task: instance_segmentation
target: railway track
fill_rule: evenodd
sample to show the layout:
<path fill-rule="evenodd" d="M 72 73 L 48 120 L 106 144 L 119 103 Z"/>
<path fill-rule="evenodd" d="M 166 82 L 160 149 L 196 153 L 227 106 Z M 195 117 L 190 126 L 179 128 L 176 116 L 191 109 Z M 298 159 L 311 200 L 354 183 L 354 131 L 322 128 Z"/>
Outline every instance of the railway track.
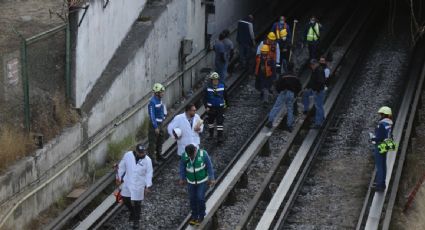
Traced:
<path fill-rule="evenodd" d="M 103 177 L 72 205 L 66 210 L 47 227 L 47 229 L 61 229 L 72 218 L 80 213 L 91 201 L 95 197 L 106 189 L 105 188 L 110 187 L 114 179 L 114 175 L 112 172 Z M 101 205 L 82 221 L 77 220 L 71 221 L 79 223 L 79 225 L 70 228 L 79 228 L 83 229 L 91 227 L 95 229 L 101 227 L 108 219 L 112 218 L 117 213 L 121 212 L 122 205 L 114 203 L 114 198 L 111 194 Z M 172 166 L 173 162 L 178 160 L 174 153 L 175 149 L 174 142 L 170 139 L 165 142 L 164 147 L 165 150 L 163 154 L 167 161 L 155 169 L 154 181 L 158 175 L 165 169 Z M 238 87 L 247 75 L 243 72 L 233 73 L 239 77 L 230 78 L 226 85 L 231 86 L 227 89 L 230 91 L 237 90 Z M 202 91 L 197 91 L 191 98 L 190 102 L 199 102 L 202 95 Z M 285 7 L 291 7 L 297 1 L 287 1 Z M 272 23 L 275 19 L 271 20 L 270 15 L 266 15 L 267 23 L 268 24 Z M 248 90 L 250 94 L 255 94 L 255 90 L 251 88 Z M 184 105 L 178 107 L 178 111 L 183 111 Z M 245 103 L 247 102 L 240 97 L 241 103 Z M 228 135 L 233 135 L 231 130 L 229 130 Z M 203 113 L 203 108 L 197 112 Z M 248 103 L 250 107 L 253 105 Z M 268 30 L 268 27 L 263 29 Z M 261 105 L 256 107 L 261 108 Z M 165 121 L 168 123 L 169 119 Z M 276 18 L 279 15 L 275 15 Z M 241 144 L 244 141 L 240 141 Z M 208 145 L 210 143 L 204 143 Z"/>
<path fill-rule="evenodd" d="M 295 140 L 301 140 L 305 137 L 306 129 L 301 130 L 302 126 L 306 127 L 306 119 L 298 117 L 293 134 L 289 134 L 280 130 L 269 130 L 264 128 L 254 140 L 251 145 L 237 163 L 223 180 L 212 196 L 207 201 L 207 214 L 200 228 L 219 229 L 249 229 L 256 225 L 255 214 L 264 202 L 264 200 L 270 199 L 277 185 L 289 167 L 291 160 L 289 156 L 291 151 L 299 144 Z M 365 22 L 371 12 L 363 11 L 357 11 L 336 37 L 336 39 L 331 40 L 331 46 L 328 50 L 338 51 L 333 63 L 333 69 L 338 69 L 340 63 L 355 37 Z M 334 86 L 328 99 L 334 100 L 342 88 L 347 77 L 339 76 L 338 84 Z M 305 85 L 308 79 L 309 71 L 304 71 L 299 75 Z M 178 229 L 190 229 L 185 221 Z M 272 149 L 266 153 L 267 157 L 264 157 L 264 150 Z M 351 59 L 355 59 L 359 56 L 351 55 Z M 351 34 L 352 37 L 347 37 L 346 34 Z M 340 40 L 347 41 L 342 44 Z M 346 33 L 349 29 L 352 33 Z M 260 229 L 266 229 L 263 225 Z M 262 155 L 257 156 L 258 152 Z"/>

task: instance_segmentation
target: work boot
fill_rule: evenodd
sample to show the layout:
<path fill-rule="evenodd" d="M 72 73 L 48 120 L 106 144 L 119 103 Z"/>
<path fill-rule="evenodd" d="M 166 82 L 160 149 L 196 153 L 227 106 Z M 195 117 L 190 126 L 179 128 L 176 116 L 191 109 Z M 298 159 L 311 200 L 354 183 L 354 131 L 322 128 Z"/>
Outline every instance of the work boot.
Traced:
<path fill-rule="evenodd" d="M 272 128 L 273 124 L 272 121 L 268 121 L 265 125 L 267 128 Z"/>
<path fill-rule="evenodd" d="M 222 142 L 223 144 L 223 131 L 217 131 L 217 143 L 221 144 Z"/>

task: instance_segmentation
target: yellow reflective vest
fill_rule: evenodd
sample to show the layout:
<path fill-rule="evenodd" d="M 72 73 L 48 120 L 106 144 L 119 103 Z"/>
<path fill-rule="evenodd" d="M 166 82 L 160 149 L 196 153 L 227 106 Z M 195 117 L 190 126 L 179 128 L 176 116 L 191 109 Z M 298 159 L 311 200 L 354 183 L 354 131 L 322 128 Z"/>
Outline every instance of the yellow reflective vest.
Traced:
<path fill-rule="evenodd" d="M 320 36 L 319 25 L 318 23 L 315 23 L 314 27 L 310 26 L 310 27 L 307 34 L 307 41 L 315 41 L 319 40 Z"/>

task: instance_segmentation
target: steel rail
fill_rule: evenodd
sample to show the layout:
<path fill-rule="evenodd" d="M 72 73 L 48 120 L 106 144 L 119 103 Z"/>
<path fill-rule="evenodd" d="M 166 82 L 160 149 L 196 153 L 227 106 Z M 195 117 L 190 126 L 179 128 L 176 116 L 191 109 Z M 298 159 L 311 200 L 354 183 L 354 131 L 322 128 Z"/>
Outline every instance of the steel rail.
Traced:
<path fill-rule="evenodd" d="M 255 196 L 251 201 L 243 216 L 240 220 L 238 226 L 237 224 L 237 229 L 244 229 L 251 217 L 253 212 L 262 198 L 269 187 L 269 185 L 272 181 L 272 179 L 275 175 L 285 159 L 286 152 L 290 147 L 290 145 L 284 147 L 276 160 L 276 163 L 272 166 L 269 174 L 265 178 L 259 190 Z M 368 13 L 364 11 L 361 12 L 367 14 L 362 17 L 358 15 L 360 7 L 350 17 L 348 21 L 344 24 L 343 28 L 339 31 L 338 35 L 333 39 L 327 52 L 332 49 L 337 41 L 346 33 L 345 30 L 349 29 L 352 31 L 359 31 L 362 24 L 366 21 Z M 352 37 L 345 42 L 344 47 L 340 48 L 341 50 L 345 49 L 344 53 L 347 52 L 357 34 L 358 33 L 351 33 Z M 334 74 L 342 61 L 343 57 L 333 62 L 334 65 L 332 74 Z M 296 135 L 291 135 L 288 140 L 288 144 L 292 142 Z M 294 129 L 295 133 L 301 128 L 302 124 L 301 124 Z M 357 28 L 353 27 L 350 23 L 356 23 L 358 24 Z M 363 18 L 363 22 L 358 20 Z"/>
<path fill-rule="evenodd" d="M 320 149 L 320 145 L 323 141 L 323 135 L 329 127 L 330 121 L 332 117 L 331 111 L 336 107 L 338 99 L 344 87 L 352 74 L 355 65 L 362 53 L 357 52 L 358 48 L 363 45 L 360 41 L 366 34 L 366 28 L 361 26 L 365 23 L 371 14 L 371 11 L 362 18 L 363 22 L 359 24 L 357 39 L 352 38 L 353 44 L 350 43 L 349 52 L 345 54 L 340 64 L 344 67 L 339 76 L 339 79 L 331 93 L 327 99 L 325 105 L 325 113 L 327 118 L 324 124 L 324 128 L 322 133 L 318 130 L 310 130 L 283 178 L 257 225 L 257 229 L 270 229 L 273 225 L 275 229 L 279 229 L 286 217 L 295 199 L 303 180 L 307 174 L 316 152 Z M 345 29 L 352 29 L 352 27 L 348 27 Z M 286 200 L 285 205 L 282 204 Z"/>
<path fill-rule="evenodd" d="M 423 38 L 415 48 L 415 52 L 411 56 L 410 66 L 409 67 L 410 71 L 407 76 L 409 80 L 406 87 L 394 128 L 394 140 L 400 145 L 397 151 L 387 153 L 387 168 L 386 183 L 388 186 L 384 192 L 375 192 L 370 189 L 368 191 L 369 200 L 365 200 L 363 209 L 364 211 L 360 217 L 357 225 L 357 229 L 377 229 L 381 227 L 388 230 L 391 220 L 391 218 L 401 176 L 409 142 L 410 136 L 412 130 L 413 122 L 422 88 L 425 75 L 425 52 L 424 54 L 425 46 Z M 373 183 L 375 177 L 372 177 L 370 183 Z M 385 217 L 382 219 L 382 214 L 385 210 Z M 390 195 L 389 199 L 386 198 L 388 191 Z M 366 214 L 368 218 L 365 220 Z"/>
<path fill-rule="evenodd" d="M 257 154 L 261 151 L 273 132 L 274 128 L 271 130 L 264 128 L 255 139 L 251 143 L 252 147 L 249 147 L 236 164 L 228 174 L 231 178 L 224 178 L 227 181 L 221 182 L 219 186 L 209 198 L 207 202 L 207 215 L 204 219 L 199 228 L 203 229 L 207 228 L 211 228 L 211 223 L 215 216 L 215 213 L 225 200 L 227 196 L 235 187 Z M 290 135 L 287 144 L 284 146 L 278 159 L 279 163 L 284 157 L 286 152 L 290 149 L 298 131 L 301 128 L 302 124 L 298 124 L 294 130 L 294 135 Z M 305 86 L 309 79 L 309 75 L 307 69 L 304 67 L 300 74 L 302 80 L 304 80 L 303 85 Z M 180 229 L 187 227 L 187 229 L 192 229 L 188 225 L 189 215 L 182 224 L 177 228 Z M 281 121 L 285 114 L 282 113 L 278 115 L 277 119 Z M 328 40 L 333 42 L 337 39 L 330 39 L 331 35 L 327 35 L 327 37 L 324 41 Z M 340 31 L 334 28 L 339 26 L 334 26 L 333 31 Z M 262 195 L 256 194 L 256 198 Z M 323 44 L 332 43 L 330 42 L 324 42 Z M 265 179 L 268 180 L 270 175 Z M 276 169 L 279 164 L 276 164 Z"/>

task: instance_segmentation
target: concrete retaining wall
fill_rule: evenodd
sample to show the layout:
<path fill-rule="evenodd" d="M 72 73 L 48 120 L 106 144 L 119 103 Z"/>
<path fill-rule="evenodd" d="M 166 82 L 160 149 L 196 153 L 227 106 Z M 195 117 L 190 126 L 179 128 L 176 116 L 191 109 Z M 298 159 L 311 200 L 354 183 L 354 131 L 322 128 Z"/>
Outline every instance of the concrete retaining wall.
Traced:
<path fill-rule="evenodd" d="M 147 0 L 118 0 L 110 1 L 106 8 L 102 8 L 105 1 L 99 0 L 89 0 L 90 5 L 83 19 L 78 31 L 76 50 L 76 64 L 75 69 L 76 73 L 75 98 L 76 107 L 80 107 L 96 81 L 99 77 L 112 57 L 124 38 L 145 4 Z M 83 16 L 84 10 L 79 10 L 79 21 Z"/>
<path fill-rule="evenodd" d="M 61 167 L 78 152 L 74 151 L 83 142 L 81 125 L 77 123 L 74 127 L 64 130 L 63 134 L 46 144 L 44 148 L 37 151 L 33 156 L 24 158 L 8 169 L 6 174 L 0 176 L 0 190 L 1 216 L 4 217 L 6 211 L 9 211 L 14 203 L 15 203 L 26 194 L 34 189 L 41 182 L 50 176 L 52 172 Z M 69 191 L 73 185 L 86 171 L 86 161 L 81 164 L 76 164 L 60 177 L 44 189 L 37 193 L 38 194 L 22 204 L 8 220 L 7 225 L 13 229 L 20 229 L 33 218 L 37 216 L 40 211 L 46 208 L 65 192 Z"/>
<path fill-rule="evenodd" d="M 156 19 L 146 23 L 152 23 L 153 27 L 142 47 L 137 51 L 136 55 L 114 81 L 109 90 L 93 108 L 83 122 L 66 131 L 60 136 L 46 145 L 44 149 L 36 152 L 35 156 L 26 158 L 11 168 L 6 175 L 0 176 L 0 200 L 1 204 L 0 219 L 3 219 L 7 211 L 26 194 L 43 183 L 50 176 L 54 174 L 84 150 L 74 149 L 85 144 L 88 138 L 95 140 L 99 138 L 97 134 L 104 134 L 104 130 L 113 130 L 105 138 L 65 172 L 23 203 L 19 207 L 7 221 L 7 228 L 20 229 L 40 212 L 70 190 L 75 182 L 85 175 L 90 165 L 105 163 L 108 142 L 117 141 L 135 132 L 145 119 L 147 115 L 146 105 L 154 82 L 163 82 L 168 86 L 164 100 L 168 105 L 172 104 L 204 77 L 201 73 L 201 68 L 212 67 L 214 53 L 205 51 L 205 6 L 198 0 L 172 0 L 165 6 L 152 8 L 160 13 Z M 109 3 L 118 5 L 120 9 L 131 8 L 123 14 L 113 5 L 109 5 L 105 10 L 99 5 L 101 1 L 90 1 L 90 8 L 78 32 L 76 89 L 77 105 L 84 103 L 84 98 L 112 56 L 115 50 L 138 14 L 136 9 L 140 9 L 146 1 L 118 0 Z M 231 8 L 236 6 L 223 1 L 217 1 L 217 7 L 227 9 L 217 16 L 222 22 L 219 31 L 237 21 Z M 179 52 L 182 39 L 193 39 L 193 52 L 183 60 L 183 66 L 179 66 Z M 127 111 L 137 105 L 141 110 L 136 110 L 133 115 L 114 128 L 113 124 Z M 114 14 L 122 24 L 114 22 L 106 23 L 100 19 Z M 254 10 L 246 8 L 246 12 L 238 12 L 241 8 L 234 8 L 233 11 L 245 15 Z M 238 4 L 249 3 L 245 0 L 237 0 Z M 107 36 L 111 31 L 117 31 L 115 35 Z M 110 44 L 111 50 L 105 50 Z"/>

